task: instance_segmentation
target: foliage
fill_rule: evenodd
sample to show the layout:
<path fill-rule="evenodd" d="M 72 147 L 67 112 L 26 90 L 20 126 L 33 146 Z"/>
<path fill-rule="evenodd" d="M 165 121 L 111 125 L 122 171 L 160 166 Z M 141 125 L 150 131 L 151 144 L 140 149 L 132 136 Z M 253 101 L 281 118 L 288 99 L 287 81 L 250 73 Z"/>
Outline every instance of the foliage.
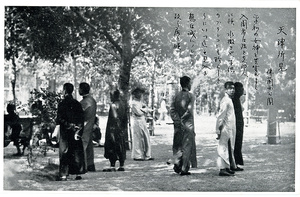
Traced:
<path fill-rule="evenodd" d="M 193 89 L 197 99 L 203 103 L 208 103 L 204 95 L 211 91 L 217 94 L 223 91 L 223 83 L 228 80 L 237 81 L 244 83 L 248 82 L 249 104 L 251 108 L 267 108 L 266 98 L 268 94 L 267 83 L 267 70 L 271 68 L 275 71 L 274 84 L 274 95 L 276 107 L 280 109 L 288 109 L 290 114 L 295 114 L 292 106 L 295 106 L 295 66 L 296 46 L 295 24 L 296 16 L 295 9 L 283 8 L 182 8 L 107 7 L 6 7 L 5 12 L 6 21 L 5 28 L 6 43 L 5 53 L 7 58 L 14 51 L 24 50 L 29 57 L 48 60 L 67 69 L 71 69 L 70 64 L 63 61 L 70 61 L 69 55 L 76 58 L 80 80 L 90 81 L 92 86 L 100 90 L 98 95 L 105 94 L 117 83 L 123 93 L 126 101 L 130 88 L 135 84 L 142 84 L 149 87 L 155 79 L 156 84 L 164 83 L 171 78 L 176 80 L 183 75 L 189 75 L 194 81 Z M 285 46 L 286 56 L 285 63 L 287 67 L 287 71 L 283 73 L 278 72 L 278 47 L 277 42 L 279 38 L 278 29 L 284 26 L 287 33 Z M 247 76 L 242 74 L 242 60 L 243 52 L 240 48 L 242 43 L 241 28 L 241 18 L 244 14 L 249 20 L 246 37 L 247 43 Z M 254 31 L 254 15 L 258 15 L 259 28 L 258 36 L 260 40 L 258 76 L 255 76 L 253 67 L 255 60 L 253 47 Z M 196 21 L 194 21 L 196 42 L 191 42 L 190 26 L 189 17 L 193 14 Z M 173 45 L 176 41 L 175 30 L 179 23 L 181 50 L 175 50 Z M 227 35 L 232 31 L 234 35 L 234 53 L 231 57 L 228 53 L 230 47 Z M 218 44 L 221 61 L 219 79 L 217 75 L 216 48 Z M 192 45 L 194 50 L 194 59 L 191 58 L 191 49 Z M 229 70 L 231 59 L 235 70 Z M 180 21 L 176 20 L 175 14 L 182 16 Z M 207 59 L 207 67 L 203 64 L 205 55 Z M 218 33 L 216 20 L 220 20 Z M 229 21 L 231 15 L 234 20 L 230 25 Z M 220 42 L 217 42 L 217 33 L 220 37 Z M 12 51 L 9 46 L 16 47 Z M 289 102 L 283 102 L 287 97 Z M 254 84 L 257 79 L 258 84 Z"/>
<path fill-rule="evenodd" d="M 59 93 L 51 92 L 46 89 L 41 88 L 41 91 L 34 89 L 31 93 L 32 96 L 29 101 L 28 104 L 30 107 L 30 112 L 40 120 L 42 124 L 49 125 L 55 125 L 55 120 L 57 112 L 58 103 L 61 101 L 62 95 L 63 94 Z"/>

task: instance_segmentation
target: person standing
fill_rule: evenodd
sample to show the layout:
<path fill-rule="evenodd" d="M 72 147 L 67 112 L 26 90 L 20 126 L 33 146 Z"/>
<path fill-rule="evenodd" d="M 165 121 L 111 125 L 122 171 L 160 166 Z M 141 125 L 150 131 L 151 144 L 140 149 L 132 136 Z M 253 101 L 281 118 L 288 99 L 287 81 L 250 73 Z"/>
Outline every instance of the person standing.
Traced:
<path fill-rule="evenodd" d="M 160 113 L 158 121 L 158 123 L 156 124 L 160 125 L 161 123 L 161 121 L 165 121 L 166 117 L 168 111 L 166 105 L 166 100 L 164 97 L 161 102 L 160 108 L 159 108 L 158 112 Z"/>
<path fill-rule="evenodd" d="M 124 165 L 126 157 L 125 136 L 127 120 L 126 119 L 126 113 L 124 104 L 120 101 L 120 94 L 119 90 L 115 90 L 111 96 L 111 100 L 112 102 L 110 106 L 107 124 L 105 137 L 104 152 L 104 157 L 110 160 L 110 168 L 102 170 L 106 172 L 116 171 L 115 166 L 117 160 L 119 160 L 120 166 L 117 171 L 125 171 Z"/>
<path fill-rule="evenodd" d="M 240 101 L 240 97 L 244 94 L 244 91 L 243 84 L 239 82 L 235 82 L 234 85 L 235 89 L 235 93 L 233 99 L 232 99 L 234 107 L 235 114 L 236 120 L 236 136 L 234 150 L 234 157 L 236 164 L 237 165 L 244 165 L 244 163 L 242 153 L 242 148 L 243 138 L 244 128 L 243 111 L 242 106 Z M 233 170 L 237 171 L 241 171 L 244 169 L 237 166 L 237 168 Z"/>
<path fill-rule="evenodd" d="M 92 134 L 93 144 L 97 146 L 95 147 L 100 147 L 102 146 L 101 143 L 102 134 L 101 131 L 99 124 L 99 119 L 96 115 L 94 126 L 93 124 L 93 130 Z"/>
<path fill-rule="evenodd" d="M 59 153 L 59 180 L 66 181 L 69 174 L 75 174 L 78 176 L 74 179 L 79 180 L 83 178 L 79 175 L 85 173 L 85 169 L 84 154 L 83 146 L 81 138 L 83 131 L 83 116 L 84 114 L 80 103 L 72 97 L 72 94 L 74 87 L 71 83 L 65 83 L 63 87 L 64 99 L 58 104 L 58 108 L 56 122 L 57 125 L 60 125 Z"/>
<path fill-rule="evenodd" d="M 132 158 L 137 161 L 152 160 L 154 159 L 151 156 L 151 152 L 150 135 L 148 130 L 147 127 L 145 116 L 145 114 L 147 114 L 149 110 L 146 106 L 144 106 L 142 102 L 143 98 L 144 90 L 139 88 L 136 88 L 132 93 L 133 96 L 131 108 L 132 110 L 133 123 L 132 127 L 133 133 L 132 154 Z"/>
<path fill-rule="evenodd" d="M 219 175 L 222 176 L 234 176 L 234 171 L 230 170 L 236 168 L 233 154 L 234 150 L 235 138 L 236 129 L 235 122 L 235 115 L 232 100 L 235 90 L 233 82 L 229 81 L 224 84 L 225 94 L 220 103 L 220 111 L 216 123 L 216 128 L 217 140 L 219 140 L 218 146 L 217 150 L 218 154 L 217 164 L 220 170 Z"/>
<path fill-rule="evenodd" d="M 17 153 L 14 154 L 14 156 L 20 156 L 24 154 L 24 150 L 23 152 L 21 152 L 19 138 L 20 140 L 20 136 L 19 136 L 22 129 L 22 127 L 20 123 L 20 119 L 18 115 L 15 110 L 16 110 L 16 106 L 13 104 L 9 103 L 6 108 L 8 114 L 5 114 L 4 117 L 4 128 L 5 134 L 7 134 L 9 129 L 11 129 L 11 135 L 9 136 L 11 140 L 16 147 L 17 149 Z"/>
<path fill-rule="evenodd" d="M 196 152 L 195 136 L 194 125 L 194 104 L 195 98 L 193 94 L 189 92 L 191 89 L 191 80 L 188 76 L 184 76 L 180 78 L 180 82 L 182 89 L 174 98 L 171 103 L 170 110 L 170 114 L 172 119 L 174 123 L 173 151 L 173 155 L 175 158 L 174 167 L 174 171 L 182 175 L 187 175 L 191 174 L 189 171 L 190 167 L 195 168 L 197 167 Z"/>
<path fill-rule="evenodd" d="M 95 122 L 96 114 L 96 109 L 97 107 L 95 99 L 90 95 L 90 87 L 88 83 L 83 82 L 79 84 L 79 93 L 83 98 L 80 102 L 84 112 L 84 128 L 82 138 L 85 156 L 86 168 L 87 171 L 95 172 L 96 171 L 94 161 L 94 151 L 92 135 L 93 135 L 93 127 Z"/>

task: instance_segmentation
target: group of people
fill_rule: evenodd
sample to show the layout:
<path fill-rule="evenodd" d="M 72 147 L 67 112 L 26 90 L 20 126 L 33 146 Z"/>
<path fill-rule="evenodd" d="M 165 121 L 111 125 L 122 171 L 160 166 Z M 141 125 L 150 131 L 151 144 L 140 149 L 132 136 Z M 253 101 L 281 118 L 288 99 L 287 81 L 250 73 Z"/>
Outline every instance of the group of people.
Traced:
<path fill-rule="evenodd" d="M 94 161 L 94 154 L 92 136 L 93 127 L 95 122 L 96 114 L 96 102 L 93 97 L 89 94 L 90 90 L 90 85 L 84 82 L 79 84 L 79 93 L 82 97 L 82 99 L 79 103 L 72 95 L 74 87 L 71 83 L 65 83 L 63 86 L 63 90 L 64 98 L 58 105 L 56 124 L 60 125 L 59 146 L 59 176 L 58 180 L 67 180 L 69 174 L 76 174 L 76 180 L 83 179 L 80 175 L 85 173 L 88 171 L 96 171 Z"/>
<path fill-rule="evenodd" d="M 89 171 L 92 172 L 96 171 L 94 162 L 93 133 L 96 116 L 96 101 L 90 94 L 90 85 L 84 82 L 79 84 L 79 94 L 83 97 L 80 102 L 73 98 L 74 85 L 66 82 L 63 86 L 63 92 L 64 98 L 58 105 L 56 124 L 60 126 L 59 145 L 59 173 L 58 180 L 67 180 L 70 174 L 76 175 L 75 179 L 78 180 L 82 179 L 81 175 Z M 220 111 L 216 123 L 216 129 L 218 144 L 218 155 L 217 164 L 220 170 L 219 176 L 234 176 L 235 171 L 243 171 L 238 165 L 244 165 L 242 154 L 243 129 L 244 125 L 240 98 L 243 94 L 244 90 L 241 83 L 226 82 L 224 85 L 225 89 L 225 95 L 220 103 Z M 173 163 L 175 172 L 181 175 L 190 175 L 190 167 L 197 168 L 195 135 L 194 120 L 194 108 L 195 98 L 191 91 L 191 79 L 186 76 L 180 77 L 181 91 L 177 93 L 171 103 L 170 110 L 170 116 L 174 123 L 173 150 L 173 158 L 167 161 L 168 164 Z M 111 94 L 111 101 L 105 135 L 104 152 L 104 157 L 110 161 L 110 167 L 102 170 L 106 172 L 121 171 L 125 171 L 124 167 L 126 158 L 126 136 L 128 119 L 125 104 L 120 99 L 120 91 L 116 88 Z M 150 136 L 145 117 L 152 110 L 143 105 L 143 98 L 145 90 L 137 88 L 132 91 L 131 113 L 132 117 L 132 151 L 131 156 L 134 161 L 142 161 L 155 160 L 151 155 L 151 149 Z M 8 111 L 10 115 L 6 119 L 16 119 L 10 105 Z M 119 168 L 116 169 L 116 162 L 119 161 Z M 14 130 L 21 130 L 18 128 L 14 128 L 14 124 L 11 124 Z M 17 145 L 19 155 L 20 150 Z"/>
<path fill-rule="evenodd" d="M 94 154 L 92 138 L 92 133 L 96 115 L 96 103 L 94 99 L 90 94 L 90 85 L 84 82 L 79 84 L 79 94 L 84 98 L 79 102 L 71 96 L 75 87 L 69 83 L 64 84 L 63 89 L 64 99 L 58 105 L 56 124 L 60 126 L 59 153 L 59 180 L 67 180 L 69 174 L 74 174 L 76 180 L 82 179 L 81 175 L 89 171 L 96 171 L 94 161 Z M 124 165 L 126 158 L 126 149 L 127 115 L 125 105 L 120 99 L 120 91 L 116 89 L 110 94 L 111 102 L 109 110 L 105 136 L 104 151 L 104 157 L 110 161 L 110 167 L 103 169 L 104 172 L 125 171 Z M 133 97 L 132 106 L 133 127 L 132 158 L 137 161 L 152 160 L 150 138 L 145 118 L 146 113 L 150 110 L 142 104 L 144 89 L 136 88 L 132 93 Z M 116 162 L 119 161 L 119 168 L 116 169 Z"/>
<path fill-rule="evenodd" d="M 220 170 L 219 175 L 222 176 L 234 176 L 235 171 L 242 171 L 244 170 L 237 165 L 244 165 L 242 154 L 241 150 L 242 150 L 243 133 L 244 125 L 241 102 L 240 103 L 240 98 L 244 93 L 243 85 L 239 82 L 234 83 L 229 81 L 224 84 L 225 91 L 225 95 L 221 101 L 220 106 L 220 110 L 219 114 L 217 118 L 216 127 L 217 138 L 219 141 L 217 152 L 218 150 L 218 155 L 217 164 Z"/>
<path fill-rule="evenodd" d="M 218 117 L 217 115 L 216 128 L 217 140 L 219 141 L 217 150 L 218 154 L 217 165 L 220 171 L 219 176 L 234 176 L 235 171 L 243 171 L 243 169 L 237 165 L 244 165 L 242 154 L 243 129 L 244 125 L 240 98 L 244 93 L 243 85 L 239 82 L 234 83 L 230 81 L 224 84 L 225 90 L 225 94 L 220 103 L 220 109 Z M 181 175 L 190 175 L 189 168 L 197 167 L 195 138 L 194 123 L 194 105 L 195 99 L 194 95 L 190 92 L 191 88 L 191 79 L 186 76 L 180 78 L 180 82 L 182 89 L 175 97 L 172 101 L 170 108 L 170 114 L 174 124 L 173 151 L 173 158 L 168 161 L 168 164 L 174 162 L 174 171 Z"/>

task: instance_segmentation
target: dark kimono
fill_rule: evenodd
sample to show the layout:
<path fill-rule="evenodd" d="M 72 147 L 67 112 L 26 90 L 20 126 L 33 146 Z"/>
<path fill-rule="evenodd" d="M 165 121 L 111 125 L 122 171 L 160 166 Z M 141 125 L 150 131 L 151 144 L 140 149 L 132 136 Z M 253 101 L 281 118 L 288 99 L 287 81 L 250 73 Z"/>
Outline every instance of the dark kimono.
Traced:
<path fill-rule="evenodd" d="M 190 168 L 190 164 L 193 168 L 197 168 L 196 151 L 195 137 L 194 126 L 194 118 L 193 114 L 194 100 L 195 100 L 193 94 L 185 90 L 183 90 L 177 94 L 171 104 L 170 110 L 170 114 L 172 119 L 174 123 L 174 127 L 173 150 L 173 155 L 180 158 L 178 164 L 175 163 L 174 170 L 179 173 L 180 172 L 188 172 Z"/>
<path fill-rule="evenodd" d="M 236 120 L 236 135 L 234 151 L 234 156 L 236 164 L 237 165 L 244 165 L 244 163 L 242 153 L 242 148 L 243 138 L 244 128 L 243 111 L 242 106 L 240 101 L 240 97 L 235 96 L 232 101 L 233 101 L 234 108 Z"/>
<path fill-rule="evenodd" d="M 85 170 L 84 153 L 82 141 L 81 139 L 75 141 L 75 131 L 81 137 L 83 132 L 84 115 L 83 110 L 80 103 L 76 100 L 70 95 L 67 95 L 65 98 L 58 106 L 57 118 L 56 123 L 60 125 L 59 155 L 60 164 L 59 167 L 59 176 L 66 176 L 70 174 L 84 174 Z M 72 124 L 82 128 L 77 131 L 71 124 Z"/>
<path fill-rule="evenodd" d="M 121 162 L 120 163 L 125 161 L 126 157 L 125 136 L 125 130 L 127 122 L 126 119 L 126 114 L 124 105 L 119 101 L 116 101 L 110 105 L 110 107 L 107 124 L 106 129 L 105 140 L 104 149 L 105 149 L 104 153 L 104 157 L 110 160 L 111 161 L 115 161 L 119 160 Z"/>

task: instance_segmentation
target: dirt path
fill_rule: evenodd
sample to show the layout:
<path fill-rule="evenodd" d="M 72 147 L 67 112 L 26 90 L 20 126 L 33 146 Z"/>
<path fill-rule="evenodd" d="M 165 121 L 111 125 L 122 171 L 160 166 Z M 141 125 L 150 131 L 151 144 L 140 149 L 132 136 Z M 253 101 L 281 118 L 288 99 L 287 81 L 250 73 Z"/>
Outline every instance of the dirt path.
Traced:
<path fill-rule="evenodd" d="M 217 143 L 215 139 L 215 135 L 211 129 L 213 119 L 207 119 L 206 123 L 198 133 L 196 137 L 197 145 L 197 151 L 198 169 L 191 169 L 192 176 L 180 176 L 173 172 L 172 166 L 166 164 L 167 159 L 172 155 L 171 148 L 173 131 L 172 126 L 164 124 L 156 127 L 156 136 L 151 136 L 152 150 L 155 161 L 133 161 L 130 156 L 130 151 L 127 152 L 126 168 L 126 172 L 102 172 L 103 169 L 109 166 L 108 160 L 104 159 L 103 154 L 104 149 L 100 147 L 95 148 L 95 162 L 97 171 L 92 173 L 88 173 L 83 176 L 83 180 L 78 181 L 72 180 L 64 182 L 55 181 L 58 168 L 58 152 L 49 152 L 48 158 L 44 159 L 46 168 L 36 169 L 29 168 L 25 156 L 17 158 L 10 156 L 15 150 L 11 144 L 4 149 L 4 184 L 3 189 L 9 191 L 121 191 L 169 191 L 208 192 L 217 192 L 221 191 L 228 192 L 295 192 L 295 138 L 294 131 L 295 127 L 294 123 L 286 123 L 281 130 L 281 143 L 274 145 L 265 144 L 266 140 L 264 131 L 265 126 L 261 124 L 254 125 L 245 129 L 245 135 L 243 149 L 245 163 L 244 172 L 238 172 L 235 177 L 219 177 L 216 165 L 216 153 Z"/>

